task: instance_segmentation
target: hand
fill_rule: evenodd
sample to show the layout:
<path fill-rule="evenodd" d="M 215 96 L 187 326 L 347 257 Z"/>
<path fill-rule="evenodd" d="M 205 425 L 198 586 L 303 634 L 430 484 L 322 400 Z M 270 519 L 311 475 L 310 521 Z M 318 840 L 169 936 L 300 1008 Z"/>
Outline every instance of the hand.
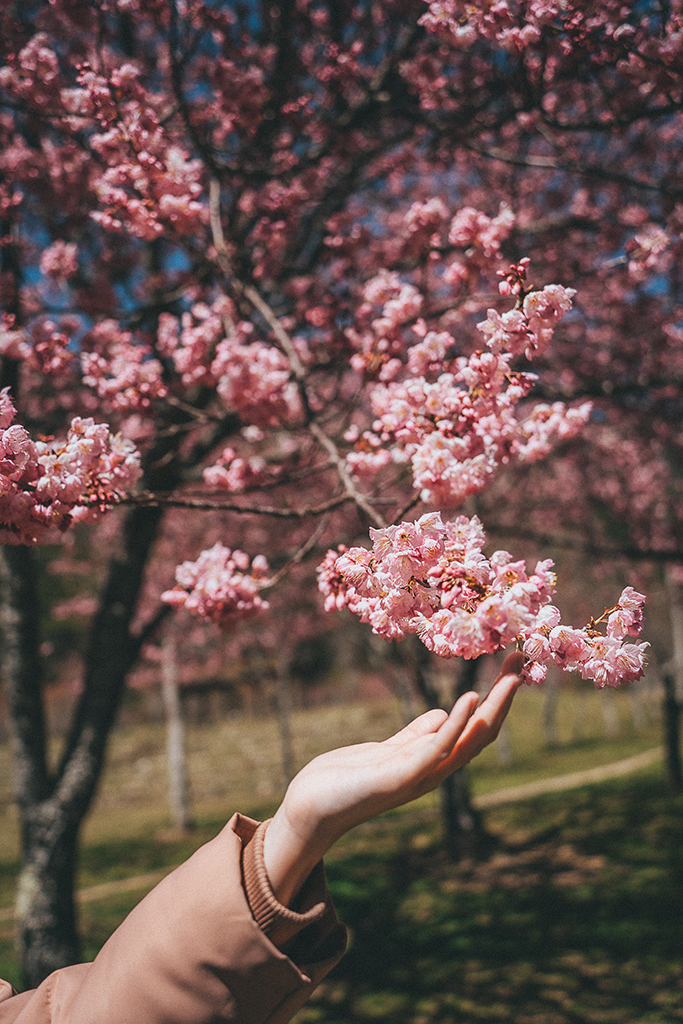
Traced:
<path fill-rule="evenodd" d="M 460 697 L 449 714 L 439 709 L 428 711 L 389 739 L 343 747 L 320 755 L 303 768 L 291 783 L 280 806 L 266 832 L 264 850 L 267 872 L 275 895 L 284 904 L 290 903 L 314 866 L 335 841 L 356 825 L 384 811 L 404 804 L 434 789 L 451 773 L 468 762 L 497 736 L 520 682 L 523 655 L 517 652 L 506 659 L 490 693 L 479 705 L 479 696 L 472 691 Z"/>

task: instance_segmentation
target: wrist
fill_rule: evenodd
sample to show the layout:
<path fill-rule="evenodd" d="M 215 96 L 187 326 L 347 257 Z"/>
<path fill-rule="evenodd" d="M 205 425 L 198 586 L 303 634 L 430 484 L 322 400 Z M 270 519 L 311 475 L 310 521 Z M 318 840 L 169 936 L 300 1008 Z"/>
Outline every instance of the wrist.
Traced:
<path fill-rule="evenodd" d="M 307 828 L 305 834 L 290 821 L 282 804 L 269 824 L 264 837 L 263 856 L 267 874 L 274 896 L 285 906 L 291 906 L 315 866 L 322 858 L 328 847 L 315 838 L 315 828 Z"/>

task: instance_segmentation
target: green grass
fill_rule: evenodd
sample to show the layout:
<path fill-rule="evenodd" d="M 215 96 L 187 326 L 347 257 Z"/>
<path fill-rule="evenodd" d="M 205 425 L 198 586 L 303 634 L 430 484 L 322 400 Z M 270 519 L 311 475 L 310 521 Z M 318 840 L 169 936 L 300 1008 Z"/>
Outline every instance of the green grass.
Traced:
<path fill-rule="evenodd" d="M 328 875 L 338 911 L 352 931 L 349 953 L 298 1017 L 300 1024 L 343 1024 L 362 1021 L 385 1021 L 394 1024 L 474 1024 L 485 1021 L 525 1024 L 668 1024 L 683 1020 L 683 798 L 664 795 L 657 772 L 490 810 L 486 823 L 498 836 L 499 848 L 487 863 L 453 866 L 442 856 L 437 822 L 413 811 L 392 815 L 357 830 L 328 859 Z"/>
<path fill-rule="evenodd" d="M 630 779 L 487 810 L 486 826 L 500 837 L 500 850 L 484 865 L 455 868 L 442 857 L 437 800 L 433 795 L 354 831 L 328 857 L 331 883 L 341 916 L 351 924 L 350 953 L 302 1015 L 302 1022 L 363 1020 L 420 1021 L 611 1022 L 662 1024 L 681 1020 L 681 957 L 676 963 L 674 936 L 681 914 L 681 803 L 664 796 L 659 764 Z M 188 736 L 196 828 L 187 838 L 168 830 L 163 728 L 147 725 L 115 732 L 108 767 L 97 801 L 84 830 L 79 882 L 83 887 L 172 868 L 217 831 L 235 808 L 260 817 L 273 811 L 282 790 L 278 730 L 272 719 L 242 717 L 190 728 Z M 653 703 L 641 706 L 636 727 L 629 693 L 560 692 L 556 745 L 549 749 L 543 741 L 543 691 L 523 688 L 508 720 L 512 763 L 503 764 L 494 744 L 470 768 L 475 795 L 614 761 L 660 744 L 661 730 Z M 392 700 L 295 712 L 292 722 L 295 754 L 299 765 L 329 747 L 388 735 L 402 724 L 399 708 Z M 0 747 L 0 908 L 11 906 L 17 869 L 17 822 L 12 803 L 8 750 Z M 144 893 L 145 885 L 81 905 L 84 954 L 89 959 Z M 10 921 L 0 921 L 0 976 L 20 982 Z M 607 740 L 601 703 L 607 696 L 619 733 Z M 636 1015 L 624 1016 L 628 989 L 638 994 Z"/>

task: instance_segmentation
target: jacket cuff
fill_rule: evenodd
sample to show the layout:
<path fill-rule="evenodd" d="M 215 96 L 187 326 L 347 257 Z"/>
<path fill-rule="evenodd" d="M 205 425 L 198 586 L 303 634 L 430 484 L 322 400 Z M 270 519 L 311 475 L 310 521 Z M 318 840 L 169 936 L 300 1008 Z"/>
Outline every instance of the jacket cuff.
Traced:
<path fill-rule="evenodd" d="M 264 853 L 264 838 L 270 819 L 258 824 L 240 815 L 239 827 L 235 829 L 242 839 L 242 871 L 244 888 L 253 917 L 261 929 L 274 945 L 284 951 L 302 930 L 316 924 L 320 924 L 329 911 L 324 871 L 321 863 L 314 868 L 296 899 L 296 909 L 289 908 L 278 901 L 272 890 L 265 866 Z"/>

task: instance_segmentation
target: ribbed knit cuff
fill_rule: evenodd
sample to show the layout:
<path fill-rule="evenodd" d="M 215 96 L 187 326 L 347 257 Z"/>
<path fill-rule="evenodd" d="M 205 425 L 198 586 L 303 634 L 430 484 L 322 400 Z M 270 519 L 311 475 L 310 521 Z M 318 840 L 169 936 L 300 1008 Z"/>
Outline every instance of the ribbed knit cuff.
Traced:
<path fill-rule="evenodd" d="M 325 893 L 326 889 L 322 864 L 316 866 L 306 882 L 296 900 L 297 910 L 291 909 L 280 903 L 274 895 L 267 874 L 264 857 L 264 839 L 270 819 L 258 825 L 249 840 L 243 845 L 242 856 L 243 881 L 248 902 L 254 919 L 273 944 L 282 950 L 304 928 L 321 921 L 326 911 Z"/>

